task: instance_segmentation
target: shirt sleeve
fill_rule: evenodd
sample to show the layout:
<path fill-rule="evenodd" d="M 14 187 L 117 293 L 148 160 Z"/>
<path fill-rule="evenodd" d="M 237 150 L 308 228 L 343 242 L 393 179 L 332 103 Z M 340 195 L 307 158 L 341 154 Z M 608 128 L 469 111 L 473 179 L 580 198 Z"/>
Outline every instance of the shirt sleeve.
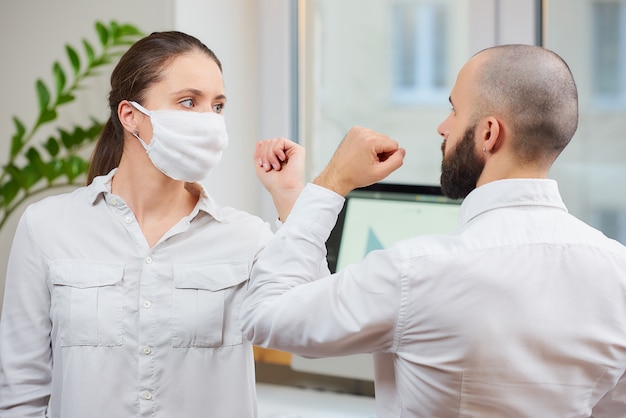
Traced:
<path fill-rule="evenodd" d="M 615 387 L 602 398 L 599 403 L 594 406 L 591 417 L 594 418 L 610 418 L 622 416 L 626 410 L 626 371 L 621 377 Z"/>
<path fill-rule="evenodd" d="M 401 280 L 391 253 L 384 251 L 374 251 L 367 256 L 363 263 L 352 265 L 333 275 L 319 275 L 323 271 L 327 271 L 325 243 L 335 223 L 344 201 L 342 197 L 324 188 L 309 183 L 305 188 L 292 209 L 290 216 L 261 253 L 252 270 L 251 283 L 245 298 L 242 313 L 243 333 L 256 345 L 278 349 L 309 357 L 322 357 L 390 350 L 394 343 L 400 306 Z"/>
<path fill-rule="evenodd" d="M 46 412 L 50 395 L 52 356 L 51 347 L 50 292 L 46 283 L 45 264 L 29 226 L 27 210 L 18 224 L 8 263 L 2 315 L 0 322 L 0 418 L 17 417 L 44 417 Z"/>

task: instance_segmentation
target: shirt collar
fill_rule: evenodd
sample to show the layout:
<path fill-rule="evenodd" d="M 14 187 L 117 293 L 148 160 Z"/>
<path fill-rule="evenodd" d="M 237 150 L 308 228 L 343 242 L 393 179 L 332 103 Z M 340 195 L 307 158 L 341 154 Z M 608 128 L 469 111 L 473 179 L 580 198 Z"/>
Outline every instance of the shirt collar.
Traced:
<path fill-rule="evenodd" d="M 94 177 L 91 183 L 87 186 L 89 201 L 90 205 L 95 205 L 101 196 L 103 199 L 106 195 L 111 193 L 111 180 L 117 169 L 117 167 L 105 175 Z"/>
<path fill-rule="evenodd" d="M 536 206 L 550 207 L 562 210 L 567 212 L 567 209 L 560 195 L 557 182 L 551 179 L 505 179 L 491 182 L 474 189 L 464 200 L 461 206 L 460 217 L 460 224 L 464 225 L 481 214 L 491 210 L 507 207 Z"/>
<path fill-rule="evenodd" d="M 192 193 L 199 197 L 198 202 L 190 215 L 191 220 L 201 211 L 205 212 L 219 222 L 223 222 L 226 218 L 221 214 L 221 210 L 212 197 L 208 195 L 204 186 L 199 183 L 185 183 L 185 188 Z M 95 177 L 92 182 L 88 187 L 89 204 L 95 205 L 99 198 L 105 198 L 111 194 L 111 181 L 117 169 L 117 167 L 105 175 Z"/>
<path fill-rule="evenodd" d="M 199 183 L 196 182 L 192 183 L 185 183 L 185 188 L 195 195 L 199 197 L 198 203 L 192 212 L 192 218 L 196 216 L 199 211 L 205 212 L 219 222 L 225 221 L 225 217 L 222 214 L 220 209 L 214 200 L 206 191 L 205 187 Z"/>

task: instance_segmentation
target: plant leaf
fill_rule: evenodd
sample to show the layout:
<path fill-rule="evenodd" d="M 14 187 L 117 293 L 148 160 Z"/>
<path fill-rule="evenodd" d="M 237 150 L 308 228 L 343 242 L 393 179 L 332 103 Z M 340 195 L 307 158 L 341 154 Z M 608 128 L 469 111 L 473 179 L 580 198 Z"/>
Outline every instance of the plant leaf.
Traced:
<path fill-rule="evenodd" d="M 66 84 L 66 76 L 61 66 L 58 61 L 53 64 L 53 72 L 55 80 L 56 92 L 58 98 L 61 95 Z"/>
<path fill-rule="evenodd" d="M 44 145 L 45 150 L 46 149 L 50 156 L 54 157 L 59 154 L 60 148 L 59 143 L 53 137 L 49 137 L 47 141 Z"/>
<path fill-rule="evenodd" d="M 37 122 L 37 125 L 41 125 L 48 122 L 55 120 L 57 117 L 57 113 L 55 109 L 51 108 L 52 109 L 47 109 L 40 113 L 39 118 Z"/>
<path fill-rule="evenodd" d="M 8 207 L 18 194 L 21 188 L 16 180 L 12 179 L 4 184 L 0 189 L 0 194 L 2 194 L 3 199 L 2 204 L 4 207 Z"/>
<path fill-rule="evenodd" d="M 27 177 L 27 185 L 29 188 L 41 179 L 44 174 L 46 167 L 44 163 L 38 150 L 31 146 L 26 153 L 26 157 L 29 162 L 27 173 L 29 173 Z"/>
<path fill-rule="evenodd" d="M 79 145 L 86 139 L 86 135 L 84 130 L 80 127 L 75 127 L 74 131 L 71 135 L 73 147 Z"/>
<path fill-rule="evenodd" d="M 25 127 L 22 123 L 17 117 L 13 117 L 13 121 L 15 126 L 16 132 L 12 137 L 11 140 L 10 159 L 13 160 L 21 150 L 24 144 L 24 135 L 26 131 Z"/>
<path fill-rule="evenodd" d="M 118 39 L 124 37 L 139 37 L 144 35 L 136 26 L 129 24 L 123 24 L 118 27 L 118 29 L 116 33 Z"/>
<path fill-rule="evenodd" d="M 66 149 L 71 149 L 72 145 L 73 147 L 72 137 L 66 130 L 59 128 L 58 131 L 60 134 L 60 138 L 61 142 Z"/>
<path fill-rule="evenodd" d="M 23 188 L 24 183 L 21 169 L 16 166 L 13 164 L 7 164 L 4 168 L 13 181 L 15 181 L 18 185 L 18 187 Z"/>
<path fill-rule="evenodd" d="M 87 136 L 93 140 L 97 139 L 100 135 L 104 127 L 104 124 L 93 118 L 90 120 L 92 121 L 92 125 L 87 128 Z"/>
<path fill-rule="evenodd" d="M 85 39 L 83 39 L 83 44 L 86 54 L 87 58 L 88 66 L 92 65 L 95 59 L 95 54 L 94 49 L 90 43 Z"/>
<path fill-rule="evenodd" d="M 80 68 L 80 58 L 78 54 L 74 48 L 70 45 L 66 44 L 65 48 L 69 59 L 73 69 L 75 75 L 79 74 Z"/>
<path fill-rule="evenodd" d="M 99 37 L 100 42 L 102 46 L 106 46 L 108 43 L 109 35 L 108 30 L 105 25 L 101 23 L 103 22 L 98 21 L 95 23 L 95 27 Z"/>
<path fill-rule="evenodd" d="M 60 105 L 71 102 L 75 100 L 75 96 L 72 95 L 72 94 L 66 93 L 68 94 L 62 94 L 58 96 L 56 105 Z"/>
<path fill-rule="evenodd" d="M 118 37 L 119 27 L 118 21 L 112 20 L 109 22 L 109 25 L 111 37 L 114 40 Z"/>
<path fill-rule="evenodd" d="M 42 176 L 47 179 L 49 183 L 57 177 L 61 175 L 60 167 L 63 167 L 59 164 L 55 164 L 55 160 L 47 163 L 43 161 L 39 152 L 33 146 L 26 152 L 26 156 L 31 165 L 37 170 L 36 176 L 32 179 L 37 181 L 41 179 Z"/>
<path fill-rule="evenodd" d="M 53 181 L 57 178 L 63 175 L 63 162 L 57 159 L 55 159 L 45 164 L 45 169 L 44 167 L 43 173 L 50 184 Z"/>
<path fill-rule="evenodd" d="M 64 167 L 64 173 L 67 177 L 70 183 L 74 181 L 78 176 L 86 172 L 88 165 L 82 158 L 75 155 L 68 158 L 65 162 Z"/>
<path fill-rule="evenodd" d="M 38 97 L 40 114 L 45 112 L 47 110 L 50 100 L 50 94 L 49 90 L 45 84 L 40 78 L 36 82 L 36 88 Z"/>
<path fill-rule="evenodd" d="M 22 148 L 24 144 L 22 137 L 18 135 L 14 135 L 11 140 L 11 144 L 10 157 L 12 159 L 19 153 Z"/>
<path fill-rule="evenodd" d="M 25 126 L 17 117 L 13 117 L 13 121 L 16 129 L 16 135 L 22 136 L 25 134 L 26 130 Z"/>
<path fill-rule="evenodd" d="M 43 165 L 43 161 L 38 151 L 38 150 L 33 147 L 30 147 L 25 154 L 28 161 L 32 164 L 40 167 Z"/>
<path fill-rule="evenodd" d="M 29 164 L 24 167 L 21 170 L 23 182 L 23 188 L 27 191 L 41 179 L 43 175 L 36 165 L 32 164 Z"/>

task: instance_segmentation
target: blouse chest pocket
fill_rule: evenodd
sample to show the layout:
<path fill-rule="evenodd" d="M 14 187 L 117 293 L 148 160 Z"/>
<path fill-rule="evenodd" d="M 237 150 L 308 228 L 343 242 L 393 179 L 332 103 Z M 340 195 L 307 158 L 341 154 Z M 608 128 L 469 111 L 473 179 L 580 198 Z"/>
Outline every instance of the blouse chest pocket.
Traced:
<path fill-rule="evenodd" d="M 248 267 L 246 262 L 187 266 L 185 265 L 174 266 L 173 315 L 173 347 L 215 347 L 242 344 L 242 333 L 240 329 L 239 314 L 245 283 L 248 278 Z"/>
<path fill-rule="evenodd" d="M 122 325 L 123 315 L 122 292 L 123 265 L 117 264 L 81 262 L 59 262 L 51 265 L 50 270 L 50 280 L 53 286 L 52 309 L 53 329 L 56 328 L 58 337 L 62 346 L 117 346 L 122 345 Z"/>

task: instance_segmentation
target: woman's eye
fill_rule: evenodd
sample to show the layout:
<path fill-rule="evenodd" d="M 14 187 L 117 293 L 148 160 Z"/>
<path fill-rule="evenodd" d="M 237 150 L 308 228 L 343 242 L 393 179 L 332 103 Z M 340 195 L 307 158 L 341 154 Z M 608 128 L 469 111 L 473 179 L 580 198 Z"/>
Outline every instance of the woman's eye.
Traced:
<path fill-rule="evenodd" d="M 213 111 L 216 113 L 221 113 L 223 111 L 224 105 L 223 103 L 220 103 L 213 105 Z"/>
<path fill-rule="evenodd" d="M 186 99 L 179 102 L 179 103 L 185 107 L 190 108 L 191 108 L 194 106 L 194 102 L 193 99 Z"/>

